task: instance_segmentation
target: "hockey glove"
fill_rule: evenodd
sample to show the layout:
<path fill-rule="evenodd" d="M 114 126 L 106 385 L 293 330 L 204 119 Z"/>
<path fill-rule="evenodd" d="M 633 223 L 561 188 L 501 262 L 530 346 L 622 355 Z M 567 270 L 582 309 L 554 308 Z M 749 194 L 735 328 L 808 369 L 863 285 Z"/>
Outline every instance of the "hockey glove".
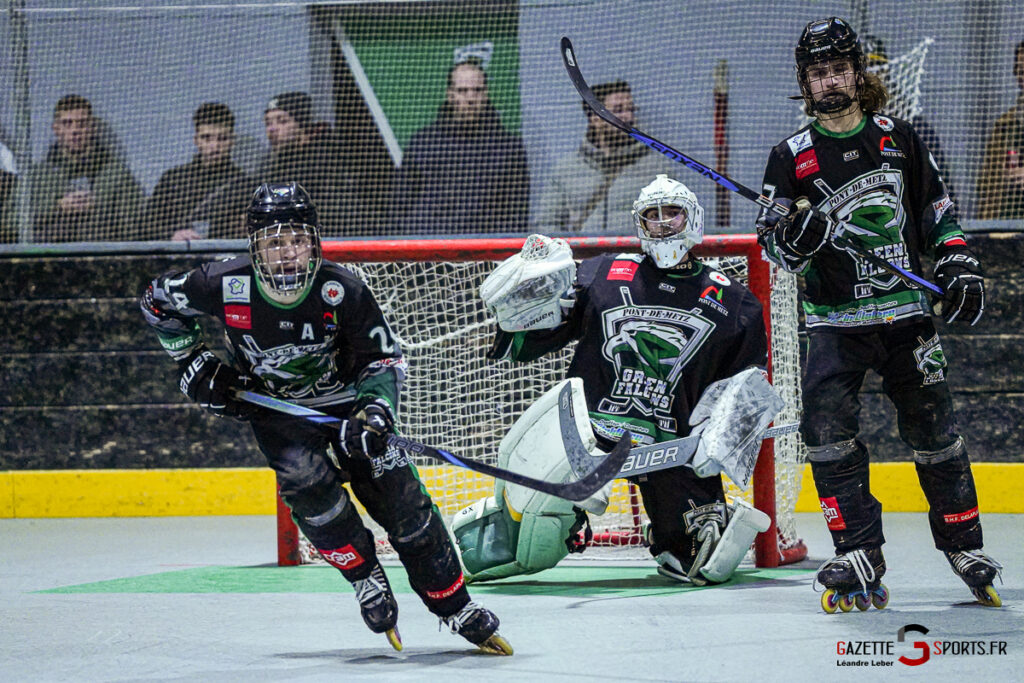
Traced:
<path fill-rule="evenodd" d="M 242 375 L 230 366 L 223 363 L 208 349 L 200 348 L 181 364 L 182 372 L 179 385 L 182 392 L 190 399 L 218 416 L 228 416 L 243 420 L 251 418 L 256 412 L 256 406 L 235 399 L 235 391 L 249 389 L 252 385 L 252 378 Z"/>
<path fill-rule="evenodd" d="M 367 397 L 357 402 L 349 418 L 342 423 L 338 440 L 341 450 L 350 457 L 360 456 L 372 459 L 385 455 L 388 445 L 387 437 L 394 432 L 394 418 L 389 404 L 382 398 Z"/>
<path fill-rule="evenodd" d="M 936 310 L 946 323 L 967 322 L 973 326 L 981 317 L 984 310 L 984 279 L 979 262 L 966 247 L 955 248 L 939 258 L 935 265 L 934 271 L 937 282 L 944 292 L 943 297 Z"/>
<path fill-rule="evenodd" d="M 779 220 L 774 231 L 776 243 L 786 255 L 800 259 L 807 259 L 816 253 L 828 242 L 833 230 L 833 224 L 827 216 L 812 206 L 806 197 L 800 197 L 794 203 L 795 210 Z"/>

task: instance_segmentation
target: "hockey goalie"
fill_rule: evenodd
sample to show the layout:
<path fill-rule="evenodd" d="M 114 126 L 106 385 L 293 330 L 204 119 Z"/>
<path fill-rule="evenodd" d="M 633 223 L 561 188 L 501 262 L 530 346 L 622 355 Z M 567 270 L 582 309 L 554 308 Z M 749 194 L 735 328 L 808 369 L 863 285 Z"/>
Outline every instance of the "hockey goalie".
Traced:
<path fill-rule="evenodd" d="M 578 476 L 587 463 L 582 451 L 598 457 L 627 428 L 637 444 L 655 444 L 699 433 L 699 446 L 687 464 L 630 478 L 640 490 L 650 523 L 647 536 L 661 575 L 696 585 L 725 582 L 734 573 L 757 533 L 768 529 L 769 517 L 742 502 L 727 504 L 720 472 L 728 472 L 741 486 L 748 483 L 765 430 L 783 405 L 766 378 L 767 342 L 760 303 L 748 289 L 688 253 L 703 237 L 703 211 L 692 191 L 662 174 L 641 191 L 632 211 L 643 254 L 606 254 L 575 263 L 565 241 L 532 234 L 520 253 L 501 263 L 482 285 L 479 294 L 499 324 L 490 357 L 526 363 L 578 341 L 568 372 L 569 391 L 559 384 L 522 415 L 499 446 L 499 465 L 550 480 Z M 587 514 L 602 514 L 608 506 L 608 488 L 578 505 L 499 482 L 493 495 L 458 512 L 452 526 L 468 578 L 477 581 L 534 572 L 551 567 L 579 545 Z"/>

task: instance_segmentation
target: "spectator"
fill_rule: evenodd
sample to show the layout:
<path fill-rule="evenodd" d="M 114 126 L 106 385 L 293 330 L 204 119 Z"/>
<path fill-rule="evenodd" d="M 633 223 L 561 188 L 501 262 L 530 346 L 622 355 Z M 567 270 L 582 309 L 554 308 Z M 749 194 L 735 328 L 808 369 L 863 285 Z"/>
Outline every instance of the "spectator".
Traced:
<path fill-rule="evenodd" d="M 672 175 L 677 169 L 651 149 L 601 119 L 584 103 L 583 108 L 587 118 L 587 128 L 584 139 L 578 149 L 558 161 L 541 195 L 534 223 L 536 230 L 543 232 L 580 232 L 602 234 L 633 234 L 631 210 L 637 187 L 646 186 L 658 173 Z M 622 80 L 594 85 L 593 93 L 609 111 L 630 126 L 636 126 L 636 110 L 629 84 Z"/>
<path fill-rule="evenodd" d="M 144 199 L 142 189 L 124 162 L 111 152 L 97 134 L 97 125 L 90 101 L 80 95 L 70 94 L 59 99 L 55 106 L 52 126 L 56 141 L 42 160 L 33 165 L 26 177 L 29 187 L 29 213 L 30 227 L 34 242 L 107 241 L 125 240 L 133 237 L 131 227 Z M 17 214 L 12 202 L 8 202 L 5 213 L 5 226 L 7 236 L 18 233 Z"/>
<path fill-rule="evenodd" d="M 348 191 L 348 186 L 352 181 L 340 160 L 340 150 L 332 130 L 328 123 L 314 123 L 312 98 L 307 92 L 293 91 L 280 94 L 269 101 L 264 114 L 264 122 L 271 153 L 258 172 L 260 182 L 295 182 L 303 186 L 310 195 L 317 208 L 325 235 L 340 234 L 344 227 L 341 216 L 342 198 Z"/>
<path fill-rule="evenodd" d="M 246 234 L 240 223 L 236 227 L 231 220 L 231 204 L 219 190 L 225 186 L 232 186 L 246 177 L 233 163 L 230 157 L 233 144 L 235 119 L 230 109 L 224 103 L 207 103 L 200 104 L 193 116 L 195 133 L 193 139 L 197 152 L 189 163 L 172 168 L 162 174 L 148 202 L 141 227 L 145 234 L 163 239 L 169 236 L 173 240 L 187 240 L 209 238 L 244 238 Z M 195 211 L 215 193 L 219 200 L 212 210 L 212 215 L 197 216 Z M 244 202 L 238 210 L 239 217 L 244 211 Z"/>
<path fill-rule="evenodd" d="M 17 170 L 14 156 L 10 149 L 0 141 L 0 216 L 2 216 L 12 189 L 17 179 Z"/>
<path fill-rule="evenodd" d="M 905 94 L 890 72 L 890 64 L 884 43 L 880 38 L 870 34 L 865 34 L 861 41 L 866 61 L 866 70 L 878 76 L 883 82 L 890 94 L 890 99 L 886 112 L 894 116 L 907 118 L 934 158 L 953 204 L 951 210 L 955 211 L 958 205 L 957 198 L 938 134 L 921 114 L 910 116 L 912 112 L 908 110 L 911 104 L 905 98 Z"/>
<path fill-rule="evenodd" d="M 448 72 L 446 94 L 435 121 L 414 134 L 406 149 L 394 185 L 389 217 L 389 233 L 449 234 L 523 232 L 527 226 L 529 180 L 525 150 L 520 136 L 504 129 L 498 112 L 490 101 L 486 74 L 479 58 L 471 57 L 455 64 Z"/>
<path fill-rule="evenodd" d="M 1020 158 L 1024 151 L 1024 40 L 1015 45 L 1013 73 L 1016 79 L 1019 91 L 1016 104 L 997 119 L 988 138 L 978 181 L 978 217 L 984 219 L 1024 219 L 1024 163 Z"/>

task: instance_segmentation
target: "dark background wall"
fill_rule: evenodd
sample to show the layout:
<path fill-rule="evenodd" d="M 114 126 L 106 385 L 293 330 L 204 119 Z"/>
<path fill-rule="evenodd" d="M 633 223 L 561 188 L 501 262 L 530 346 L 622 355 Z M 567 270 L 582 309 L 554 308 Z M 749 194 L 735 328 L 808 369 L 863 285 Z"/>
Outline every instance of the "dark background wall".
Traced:
<path fill-rule="evenodd" d="M 5 323 L 0 344 L 0 470 L 219 467 L 264 465 L 246 424 L 210 416 L 186 402 L 177 389 L 177 370 L 142 320 L 136 296 L 153 276 L 173 268 L 190 268 L 214 257 L 210 254 L 166 255 L 45 256 L 0 257 L 0 317 Z M 1019 425 L 1024 406 L 1024 356 L 1019 352 L 1024 338 L 1023 276 L 1018 265 L 1024 261 L 1024 233 L 973 234 L 972 241 L 987 270 L 990 295 L 983 320 L 973 329 L 939 327 L 951 368 L 947 377 L 954 390 L 961 428 L 975 461 L 1020 461 L 1024 455 L 1024 431 Z M 911 451 L 898 440 L 894 414 L 874 377 L 869 380 L 863 397 L 862 436 L 877 461 L 909 460 Z M 218 338 L 218 330 L 210 328 L 208 337 Z"/>

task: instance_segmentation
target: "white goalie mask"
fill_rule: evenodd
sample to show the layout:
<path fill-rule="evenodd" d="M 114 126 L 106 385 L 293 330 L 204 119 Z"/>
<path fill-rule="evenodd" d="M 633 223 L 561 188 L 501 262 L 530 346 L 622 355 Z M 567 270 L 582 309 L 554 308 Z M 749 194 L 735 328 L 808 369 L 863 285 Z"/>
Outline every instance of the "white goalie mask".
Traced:
<path fill-rule="evenodd" d="M 654 181 L 642 189 L 634 204 L 632 213 L 642 251 L 650 257 L 658 268 L 666 269 L 678 265 L 694 246 L 702 242 L 704 218 L 703 210 L 693 192 L 681 183 L 660 173 Z"/>

